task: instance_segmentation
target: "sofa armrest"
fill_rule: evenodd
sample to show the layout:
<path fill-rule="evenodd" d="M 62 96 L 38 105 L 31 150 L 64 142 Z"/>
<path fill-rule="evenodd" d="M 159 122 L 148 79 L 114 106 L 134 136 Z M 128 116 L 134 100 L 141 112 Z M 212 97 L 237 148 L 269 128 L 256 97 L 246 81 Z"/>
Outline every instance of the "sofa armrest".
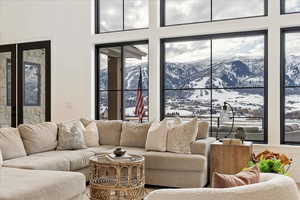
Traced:
<path fill-rule="evenodd" d="M 215 142 L 217 138 L 209 137 L 205 139 L 199 139 L 191 143 L 190 148 L 191 146 L 191 153 L 194 154 L 200 154 L 206 156 L 204 157 L 208 157 L 210 150 L 210 148 L 211 144 Z"/>

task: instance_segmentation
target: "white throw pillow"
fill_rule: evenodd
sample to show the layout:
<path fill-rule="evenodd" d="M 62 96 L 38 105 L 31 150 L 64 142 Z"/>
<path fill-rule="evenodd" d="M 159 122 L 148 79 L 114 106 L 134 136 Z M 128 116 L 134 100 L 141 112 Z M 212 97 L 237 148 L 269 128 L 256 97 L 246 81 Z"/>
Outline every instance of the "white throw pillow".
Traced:
<path fill-rule="evenodd" d="M 83 125 L 80 121 L 76 120 L 73 121 L 63 122 L 58 125 L 59 129 L 58 136 L 59 134 L 58 141 L 58 145 L 57 150 L 73 150 L 87 148 L 85 142 L 84 137 L 84 133 L 85 129 Z"/>
<path fill-rule="evenodd" d="M 85 128 L 84 133 L 85 143 L 87 147 L 98 147 L 99 145 L 99 137 L 98 130 L 96 122 L 92 121 L 92 122 L 88 124 Z"/>
<path fill-rule="evenodd" d="M 166 146 L 168 129 L 167 124 L 168 123 L 166 119 L 165 119 L 161 122 L 157 121 L 153 122 L 149 130 L 148 131 L 145 149 L 147 150 L 145 151 L 158 151 L 165 152 L 167 147 Z"/>
<path fill-rule="evenodd" d="M 168 152 L 181 153 L 187 154 L 192 152 L 191 151 L 190 146 L 191 142 L 195 141 L 197 136 L 198 129 L 198 125 L 197 118 L 195 118 L 189 122 L 179 124 L 169 128 L 168 130 L 167 141 L 167 150 Z"/>

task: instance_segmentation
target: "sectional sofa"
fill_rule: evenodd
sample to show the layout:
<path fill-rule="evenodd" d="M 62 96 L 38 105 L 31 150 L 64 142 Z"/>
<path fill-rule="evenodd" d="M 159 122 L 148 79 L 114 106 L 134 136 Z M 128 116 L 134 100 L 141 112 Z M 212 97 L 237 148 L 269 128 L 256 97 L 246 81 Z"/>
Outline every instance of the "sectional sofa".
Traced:
<path fill-rule="evenodd" d="M 0 171 L 0 200 L 25 200 L 29 199 L 46 200 L 50 199 L 63 200 L 72 200 L 81 199 L 85 191 L 85 183 L 88 179 L 89 171 L 89 157 L 99 154 L 112 152 L 116 147 L 120 146 L 120 140 L 122 132 L 122 121 L 97 121 L 100 143 L 98 147 L 87 148 L 79 150 L 64 150 L 60 151 L 56 150 L 58 143 L 58 127 L 56 123 L 51 122 L 34 125 L 27 125 L 16 128 L 4 128 L 0 129 L 0 149 L 2 153 L 3 161 Z M 162 152 L 146 151 L 144 146 L 135 145 L 133 140 L 129 146 L 122 146 L 128 153 L 141 155 L 145 156 L 146 168 L 146 184 L 153 185 L 173 187 L 202 187 L 207 184 L 208 170 L 208 159 L 210 144 L 214 142 L 215 138 L 206 137 L 208 138 L 198 139 L 191 143 L 191 154 L 182 154 L 166 152 Z M 204 132 L 208 131 L 208 123 L 202 123 L 198 125 Z"/>

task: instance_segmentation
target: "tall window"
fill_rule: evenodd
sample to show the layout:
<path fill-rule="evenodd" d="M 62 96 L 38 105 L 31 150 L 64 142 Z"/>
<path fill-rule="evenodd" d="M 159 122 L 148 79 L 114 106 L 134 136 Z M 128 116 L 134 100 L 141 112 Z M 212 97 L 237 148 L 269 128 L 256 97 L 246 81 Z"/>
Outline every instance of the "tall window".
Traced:
<path fill-rule="evenodd" d="M 147 28 L 149 23 L 148 11 L 149 7 L 148 4 L 148 0 L 95 0 L 96 4 L 96 33 L 101 33 L 119 31 L 138 29 Z"/>
<path fill-rule="evenodd" d="M 216 135 L 218 117 L 224 102 L 228 102 L 233 106 L 235 115 L 235 127 L 244 127 L 248 133 L 248 140 L 263 142 L 267 142 L 267 116 L 265 115 L 267 107 L 267 96 L 266 88 L 267 66 L 265 57 L 267 52 L 266 46 L 267 34 L 264 30 L 259 32 L 238 33 L 201 37 L 189 37 L 182 39 L 164 39 L 162 45 L 164 52 L 162 52 L 163 61 L 162 70 L 163 77 L 162 90 L 163 101 L 161 102 L 162 110 L 161 108 L 162 117 L 171 117 L 178 116 L 186 118 L 198 117 L 211 123 L 211 129 L 212 135 Z M 231 125 L 231 121 L 221 123 L 220 135 L 227 133 Z"/>
<path fill-rule="evenodd" d="M 233 19 L 251 17 L 263 16 L 267 15 L 267 1 L 265 0 L 226 0 L 180 0 L 182 1 L 174 0 L 161 0 L 162 15 L 162 19 L 161 24 L 163 26 L 193 23 L 205 22 L 221 20 Z"/>
<path fill-rule="evenodd" d="M 283 14 L 296 13 L 300 12 L 300 0 L 281 0 L 281 5 L 282 3 L 281 9 L 281 13 Z"/>
<path fill-rule="evenodd" d="M 138 83 L 141 73 L 142 85 L 141 91 L 143 95 L 146 113 L 144 119 L 144 120 L 148 120 L 148 46 L 147 42 L 131 42 L 133 43 L 105 45 L 96 46 L 96 54 L 98 58 L 96 65 L 96 78 L 97 82 L 96 99 L 97 104 L 96 107 L 96 119 L 123 120 L 138 120 L 138 119 L 135 113 L 137 89 L 139 88 Z"/>
<path fill-rule="evenodd" d="M 281 143 L 300 143 L 300 87 L 300 72 L 299 74 L 300 66 L 300 28 L 291 29 L 283 29 L 282 34 L 282 71 L 281 75 L 282 79 L 282 92 L 281 96 L 282 100 L 281 106 L 282 110 L 282 132 Z"/>

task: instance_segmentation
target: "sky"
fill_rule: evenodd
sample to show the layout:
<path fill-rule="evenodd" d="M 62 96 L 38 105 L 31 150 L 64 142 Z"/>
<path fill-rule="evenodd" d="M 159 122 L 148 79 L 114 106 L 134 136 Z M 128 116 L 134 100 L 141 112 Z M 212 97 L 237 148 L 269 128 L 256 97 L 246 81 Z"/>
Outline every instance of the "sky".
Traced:
<path fill-rule="evenodd" d="M 216 39 L 212 40 L 212 47 L 213 59 L 227 58 L 243 56 L 252 57 L 264 57 L 264 36 L 249 36 L 247 37 L 228 38 L 220 39 Z M 177 42 L 166 43 L 166 62 L 175 62 L 184 63 L 193 62 L 210 58 L 210 40 L 201 40 L 199 41 Z"/>
<path fill-rule="evenodd" d="M 299 12 L 300 10 L 300 0 L 285 0 L 286 4 L 285 2 L 285 8 L 286 12 Z"/>
<path fill-rule="evenodd" d="M 300 34 L 299 32 L 297 33 L 288 33 L 286 36 L 286 55 L 289 55 L 300 56 Z"/>

